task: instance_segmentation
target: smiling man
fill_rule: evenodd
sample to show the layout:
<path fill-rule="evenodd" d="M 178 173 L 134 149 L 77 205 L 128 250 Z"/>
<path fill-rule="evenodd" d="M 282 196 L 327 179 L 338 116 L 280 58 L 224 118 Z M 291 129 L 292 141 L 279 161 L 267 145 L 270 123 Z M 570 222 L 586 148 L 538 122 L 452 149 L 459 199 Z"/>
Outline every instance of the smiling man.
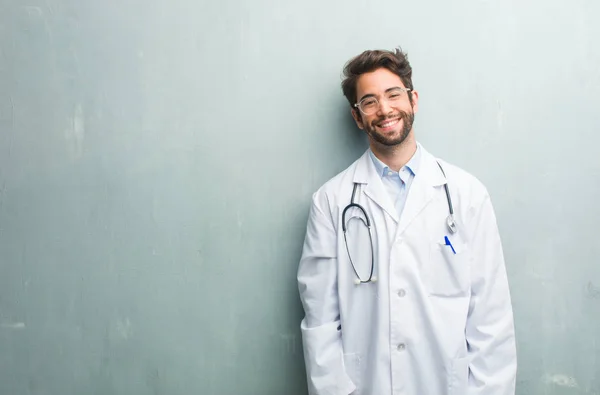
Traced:
<path fill-rule="evenodd" d="M 412 69 L 404 53 L 397 51 L 365 51 L 347 63 L 342 88 L 357 126 L 367 134 L 370 148 L 347 169 L 330 180 L 313 195 L 303 251 L 298 271 L 299 290 L 305 313 L 301 324 L 309 393 L 315 395 L 515 395 L 516 353 L 512 307 L 501 242 L 490 197 L 484 185 L 466 171 L 435 157 L 416 141 L 413 123 L 419 96 L 412 83 Z"/>

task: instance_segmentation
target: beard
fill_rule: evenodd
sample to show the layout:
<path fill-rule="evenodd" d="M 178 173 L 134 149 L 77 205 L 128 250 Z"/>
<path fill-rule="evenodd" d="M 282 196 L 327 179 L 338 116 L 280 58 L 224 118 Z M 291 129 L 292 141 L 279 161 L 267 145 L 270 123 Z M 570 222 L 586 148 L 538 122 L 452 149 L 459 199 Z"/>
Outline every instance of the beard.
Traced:
<path fill-rule="evenodd" d="M 367 125 L 365 125 L 365 130 L 368 136 L 377 142 L 387 147 L 398 146 L 404 142 L 412 129 L 414 120 L 414 111 L 407 112 L 403 111 L 398 111 L 396 114 L 378 118 Z M 390 119 L 395 119 L 399 119 L 399 123 L 402 122 L 402 128 L 399 133 L 394 132 L 394 135 L 389 136 L 377 131 L 377 124 Z"/>

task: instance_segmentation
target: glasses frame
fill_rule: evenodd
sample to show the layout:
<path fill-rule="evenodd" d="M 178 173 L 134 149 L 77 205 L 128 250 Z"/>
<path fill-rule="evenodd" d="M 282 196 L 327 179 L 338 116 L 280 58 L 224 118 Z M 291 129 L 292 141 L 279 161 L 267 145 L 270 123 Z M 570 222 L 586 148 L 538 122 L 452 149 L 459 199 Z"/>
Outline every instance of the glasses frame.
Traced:
<path fill-rule="evenodd" d="M 364 98 L 360 101 L 354 104 L 353 107 L 356 108 L 365 115 L 371 115 L 377 112 L 380 107 L 380 101 L 378 98 L 374 97 L 367 97 L 369 98 Z M 377 105 L 374 111 L 372 112 L 365 112 L 362 108 L 361 103 L 367 99 L 372 99 L 376 101 Z M 400 90 L 409 95 L 411 91 L 412 93 L 412 89 L 400 87 L 398 87 L 394 89 L 396 89 Z M 383 98 L 383 100 L 388 100 L 384 98 Z"/>

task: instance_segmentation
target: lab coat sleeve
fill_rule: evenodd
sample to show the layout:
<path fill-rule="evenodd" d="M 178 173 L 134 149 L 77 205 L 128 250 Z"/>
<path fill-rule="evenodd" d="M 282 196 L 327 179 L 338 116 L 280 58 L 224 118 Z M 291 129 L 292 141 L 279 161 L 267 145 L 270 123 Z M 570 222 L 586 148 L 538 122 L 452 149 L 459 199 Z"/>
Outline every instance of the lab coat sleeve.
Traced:
<path fill-rule="evenodd" d="M 515 395 L 515 389 L 517 362 L 513 316 L 507 276 L 501 243 L 494 212 L 489 196 L 486 191 L 484 200 L 473 209 L 471 243 L 472 250 L 471 261 L 471 297 L 466 327 L 466 336 L 470 360 L 468 395 Z"/>
<path fill-rule="evenodd" d="M 356 389 L 345 370 L 341 337 L 340 322 L 337 287 L 337 237 L 328 208 L 326 212 L 319 205 L 317 194 L 315 194 L 310 211 L 302 255 L 298 270 L 298 284 L 305 315 L 301 323 L 301 329 L 309 395 L 349 395 Z"/>

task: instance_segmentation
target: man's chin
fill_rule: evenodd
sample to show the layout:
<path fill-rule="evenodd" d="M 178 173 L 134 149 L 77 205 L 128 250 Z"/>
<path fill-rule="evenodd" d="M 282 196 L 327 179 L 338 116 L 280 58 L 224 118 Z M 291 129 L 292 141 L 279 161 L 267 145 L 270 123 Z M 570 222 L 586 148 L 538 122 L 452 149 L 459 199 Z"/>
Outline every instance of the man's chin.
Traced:
<path fill-rule="evenodd" d="M 371 136 L 372 139 L 382 145 L 390 147 L 399 145 L 400 144 L 406 139 L 401 135 L 395 134 L 391 136 L 385 136 L 380 133 L 373 133 Z"/>
<path fill-rule="evenodd" d="M 394 139 L 376 138 L 372 139 L 381 145 L 388 147 L 392 147 L 400 145 L 400 144 L 405 140 L 400 138 Z"/>

